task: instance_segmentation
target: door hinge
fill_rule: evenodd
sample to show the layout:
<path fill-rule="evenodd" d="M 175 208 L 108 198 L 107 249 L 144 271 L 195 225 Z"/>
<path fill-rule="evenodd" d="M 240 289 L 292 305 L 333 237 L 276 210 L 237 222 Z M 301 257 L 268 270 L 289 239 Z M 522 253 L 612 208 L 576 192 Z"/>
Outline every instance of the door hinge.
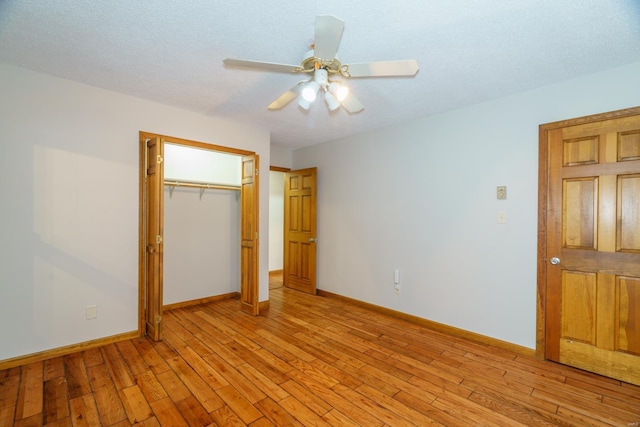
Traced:
<path fill-rule="evenodd" d="M 259 169 L 256 168 L 255 171 L 255 176 L 258 176 L 259 174 Z"/>
<path fill-rule="evenodd" d="M 258 240 L 259 234 L 256 230 L 255 235 L 255 239 Z"/>
<path fill-rule="evenodd" d="M 155 320 L 155 324 L 159 324 L 162 320 L 162 316 L 160 315 L 156 315 Z"/>
<path fill-rule="evenodd" d="M 156 238 L 156 244 L 158 244 L 162 243 L 163 239 L 161 235 L 157 235 Z"/>
<path fill-rule="evenodd" d="M 162 156 L 158 154 L 157 157 L 157 163 L 159 164 L 163 162 L 163 158 Z"/>

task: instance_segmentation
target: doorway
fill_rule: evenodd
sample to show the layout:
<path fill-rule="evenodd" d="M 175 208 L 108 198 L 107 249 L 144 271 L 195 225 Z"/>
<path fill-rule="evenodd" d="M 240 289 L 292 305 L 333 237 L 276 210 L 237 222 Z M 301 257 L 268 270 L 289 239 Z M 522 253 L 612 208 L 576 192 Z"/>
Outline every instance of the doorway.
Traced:
<path fill-rule="evenodd" d="M 270 194 L 270 261 L 269 270 L 276 287 L 282 285 L 289 288 L 316 295 L 316 263 L 317 227 L 316 221 L 317 211 L 317 168 L 310 168 L 298 170 L 292 170 L 285 168 L 271 167 Z"/>
<path fill-rule="evenodd" d="M 640 385 L 640 107 L 638 107 L 540 126 L 537 344 L 536 352 L 539 357 Z"/>
<path fill-rule="evenodd" d="M 287 168 L 270 166 L 269 193 L 269 276 L 281 275 L 283 268 L 283 260 L 284 248 L 283 244 L 284 228 L 284 177 L 286 172 L 291 170 Z"/>
<path fill-rule="evenodd" d="M 140 132 L 139 137 L 140 144 L 139 259 L 139 332 L 159 341 L 162 335 L 164 239 L 164 146 L 168 144 L 242 156 L 241 168 L 240 201 L 240 304 L 242 310 L 256 316 L 259 310 L 258 291 L 258 220 L 259 216 L 258 191 L 259 186 L 257 165 L 260 158 L 253 152 L 145 132 Z"/>

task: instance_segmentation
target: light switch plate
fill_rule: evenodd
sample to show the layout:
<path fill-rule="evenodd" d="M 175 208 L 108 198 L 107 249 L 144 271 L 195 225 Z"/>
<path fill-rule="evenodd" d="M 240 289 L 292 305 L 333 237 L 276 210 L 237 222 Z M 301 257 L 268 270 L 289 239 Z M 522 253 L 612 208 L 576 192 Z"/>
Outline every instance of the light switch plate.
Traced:
<path fill-rule="evenodd" d="M 505 224 L 507 223 L 506 214 L 505 212 L 498 212 L 497 217 L 497 223 L 500 224 Z"/>
<path fill-rule="evenodd" d="M 96 305 L 86 306 L 85 315 L 87 320 L 96 318 L 97 316 L 97 307 Z"/>
<path fill-rule="evenodd" d="M 497 189 L 497 199 L 500 200 L 505 200 L 507 197 L 507 187 L 505 186 L 498 186 Z"/>

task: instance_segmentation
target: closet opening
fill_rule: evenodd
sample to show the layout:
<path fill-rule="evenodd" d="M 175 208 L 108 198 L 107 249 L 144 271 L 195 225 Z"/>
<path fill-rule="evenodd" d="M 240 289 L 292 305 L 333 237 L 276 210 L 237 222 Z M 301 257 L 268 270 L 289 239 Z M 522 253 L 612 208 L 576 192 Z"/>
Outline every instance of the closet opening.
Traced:
<path fill-rule="evenodd" d="M 140 215 L 139 324 L 140 332 L 158 340 L 162 338 L 162 310 L 203 303 L 239 295 L 242 311 L 258 315 L 258 227 L 258 181 L 257 172 L 258 156 L 253 152 L 142 132 L 140 136 Z"/>
<path fill-rule="evenodd" d="M 163 310 L 198 304 L 235 296 L 240 293 L 240 201 L 242 156 L 234 154 L 175 144 L 166 141 L 164 149 L 164 261 Z"/>

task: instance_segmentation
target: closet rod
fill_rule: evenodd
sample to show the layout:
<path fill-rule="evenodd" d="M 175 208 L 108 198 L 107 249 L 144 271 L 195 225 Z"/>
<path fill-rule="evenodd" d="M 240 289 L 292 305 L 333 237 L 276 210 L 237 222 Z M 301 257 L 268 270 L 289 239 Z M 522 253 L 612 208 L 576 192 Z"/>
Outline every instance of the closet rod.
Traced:
<path fill-rule="evenodd" d="M 174 187 L 179 186 L 199 188 L 208 189 L 213 189 L 236 190 L 241 190 L 241 186 L 237 186 L 218 184 L 208 183 L 204 183 L 185 181 L 169 181 L 165 180 L 164 183 L 165 186 L 172 186 Z"/>

